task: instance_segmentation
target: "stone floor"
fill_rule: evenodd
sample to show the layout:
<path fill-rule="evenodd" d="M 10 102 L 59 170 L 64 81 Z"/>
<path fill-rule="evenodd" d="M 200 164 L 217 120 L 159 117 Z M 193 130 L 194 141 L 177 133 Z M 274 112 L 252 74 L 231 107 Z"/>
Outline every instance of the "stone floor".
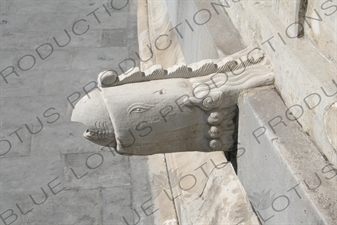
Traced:
<path fill-rule="evenodd" d="M 85 127 L 80 124 L 70 122 L 72 107 L 78 99 L 94 88 L 98 73 L 105 69 L 115 69 L 118 73 L 133 65 L 131 61 L 118 64 L 127 57 L 134 58 L 138 49 L 137 38 L 136 17 L 137 1 L 81 0 L 0 0 L 1 15 L 0 20 L 1 39 L 0 66 L 1 75 L 0 112 L 1 116 L 0 153 L 0 224 L 68 224 L 133 224 L 132 197 L 131 183 L 141 179 L 136 168 L 130 168 L 130 157 L 117 155 L 112 149 L 102 149 L 98 146 L 87 141 L 81 137 Z M 146 185 L 141 187 L 146 196 Z M 134 180 L 131 174 L 138 174 Z"/>

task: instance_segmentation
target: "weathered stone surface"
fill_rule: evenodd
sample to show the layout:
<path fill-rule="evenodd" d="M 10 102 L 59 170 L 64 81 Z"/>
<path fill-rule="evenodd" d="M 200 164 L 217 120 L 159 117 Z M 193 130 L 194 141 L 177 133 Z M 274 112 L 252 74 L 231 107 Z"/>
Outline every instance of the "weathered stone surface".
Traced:
<path fill-rule="evenodd" d="M 67 28 L 67 33 L 63 30 L 52 31 L 48 36 L 52 37 L 54 41 L 48 41 L 56 48 L 60 47 L 65 48 L 90 48 L 101 47 L 101 42 L 102 30 L 98 29 L 89 29 L 83 36 L 75 35 L 72 32 L 71 28 Z M 40 43 L 44 43 L 42 42 L 37 42 Z M 69 36 L 67 35 L 68 32 Z"/>
<path fill-rule="evenodd" d="M 16 32 L 32 31 L 39 32 L 44 32 L 49 26 L 49 30 L 60 29 L 68 27 L 75 18 L 73 14 L 58 14 L 52 13 L 54 14 L 43 13 L 43 9 L 39 12 L 34 10 L 29 13 L 25 14 L 21 14 L 20 16 L 14 15 L 15 14 L 2 15 L 2 20 L 7 22 L 2 22 L 1 26 L 5 32 L 9 30 Z M 19 2 L 21 1 L 16 1 Z"/>
<path fill-rule="evenodd" d="M 1 196 L 7 195 L 26 194 L 37 193 L 40 189 L 41 186 L 45 189 L 48 188 L 47 184 L 57 178 L 58 181 L 63 182 L 63 170 L 64 164 L 61 158 L 56 156 L 31 156 L 29 157 L 5 158 L 1 159 L 0 169 L 0 173 L 1 179 L 0 184 L 2 188 L 1 191 Z M 61 188 L 64 186 L 60 186 Z"/>
<path fill-rule="evenodd" d="M 64 181 L 66 189 L 92 189 L 102 187 L 128 186 L 131 184 L 130 177 L 130 169 L 129 161 L 128 157 L 124 157 L 113 152 L 114 151 L 104 150 L 104 151 L 93 153 L 84 153 L 80 154 L 76 153 L 72 154 L 65 154 L 65 166 L 64 170 L 65 174 L 65 181 Z"/>
<path fill-rule="evenodd" d="M 31 149 L 31 142 L 32 136 L 27 129 L 23 129 L 22 127 L 9 127 L 1 126 L 1 131 L 0 136 L 2 141 L 0 143 L 1 148 L 0 156 L 3 157 L 26 157 L 30 155 Z"/>
<path fill-rule="evenodd" d="M 77 136 L 82 134 L 84 132 L 77 130 L 84 127 L 80 124 L 71 125 L 69 124 L 54 124 L 44 127 L 42 131 L 32 136 L 31 155 L 48 156 L 52 155 L 57 156 L 66 154 L 79 153 L 99 153 L 103 149 L 108 149 L 106 148 L 97 146 L 92 143 L 86 144 L 79 144 L 80 138 Z"/>
<path fill-rule="evenodd" d="M 37 205 L 34 205 L 34 203 L 29 196 L 29 194 L 33 197 L 36 202 L 39 203 L 45 200 L 46 198 L 41 190 L 41 189 L 36 188 L 36 193 L 18 194 L 11 194 L 9 193 L 0 197 L 1 198 L 0 205 L 0 209 L 1 215 L 3 219 L 2 224 L 11 224 L 9 223 L 18 224 L 27 224 L 27 215 L 32 212 L 37 210 L 36 209 Z M 49 189 L 44 187 L 45 191 Z M 34 194 L 38 193 L 38 195 Z"/>
<path fill-rule="evenodd" d="M 0 10 L 1 15 L 6 15 L 12 3 L 13 2 L 5 1 L 0 1 L 0 7 L 1 5 Z"/>
<path fill-rule="evenodd" d="M 76 100 L 78 96 L 77 96 L 76 92 L 79 92 L 81 96 L 86 95 L 89 90 L 94 87 L 94 83 L 93 74 L 99 73 L 102 70 L 99 68 L 94 68 L 90 69 L 86 69 L 59 71 L 54 71 L 46 72 L 41 80 L 41 85 L 38 89 L 39 93 L 43 94 L 54 95 L 54 96 L 58 95 L 61 97 L 58 101 L 63 102 L 75 104 Z M 71 75 L 70 79 L 64 79 L 64 77 Z M 55 86 L 55 83 L 60 84 Z"/>
<path fill-rule="evenodd" d="M 122 187 L 116 187 L 106 188 L 101 191 L 103 220 L 102 224 L 106 225 L 117 224 L 133 224 L 134 213 L 131 209 L 133 200 L 132 194 L 132 190 L 134 187 L 129 186 L 129 187 L 126 186 Z"/>
<path fill-rule="evenodd" d="M 211 59 L 188 65 L 190 69 L 182 72 L 180 67 L 168 68 L 168 75 L 159 64 L 145 71 L 145 76 L 138 70 L 117 77 L 115 73 L 107 71 L 100 73 L 98 79 L 102 90 L 96 90 L 92 92 L 77 103 L 73 112 L 72 121 L 81 122 L 88 127 L 84 135 L 85 138 L 103 146 L 108 145 L 116 148 L 119 153 L 141 155 L 182 151 L 228 151 L 233 145 L 233 136 L 235 127 L 232 120 L 235 115 L 235 106 L 239 92 L 244 89 L 273 83 L 273 74 L 272 69 L 263 53 L 258 48 L 250 47 L 223 59 L 216 60 L 216 64 Z M 214 115 L 219 120 L 215 123 L 208 119 Z"/>
<path fill-rule="evenodd" d="M 9 30 L 1 33 L 2 42 L 6 44 L 2 47 L 5 49 L 9 49 L 13 48 L 18 49 L 33 49 L 37 48 L 40 44 L 48 42 L 49 36 L 51 36 L 49 31 L 45 31 L 40 33 L 40 34 L 34 31 L 20 32 L 18 32 Z M 34 40 L 34 42 L 31 41 Z M 12 50 L 11 53 L 13 53 Z M 1 50 L 4 51 L 6 50 Z"/>
<path fill-rule="evenodd" d="M 27 73 L 26 71 L 38 73 L 41 73 L 41 70 L 46 70 L 47 68 L 50 70 L 67 70 L 71 69 L 72 51 L 68 49 L 64 50 L 54 49 L 49 45 L 44 45 L 38 48 L 39 53 L 36 52 L 37 47 L 46 43 L 37 43 L 40 45 L 33 49 L 19 49 L 14 51 L 10 51 L 7 49 L 1 53 L 2 58 L 9 58 L 2 61 L 0 64 L 4 73 L 3 74 L 5 77 L 8 73 L 8 78 L 5 80 L 13 80 Z M 15 73 L 11 74 L 12 70 L 11 68 L 5 69 L 9 66 L 13 66 L 15 72 L 19 75 L 17 76 Z M 6 82 L 11 83 L 11 81 Z"/>
<path fill-rule="evenodd" d="M 195 0 L 193 1 L 178 1 L 174 3 L 171 1 L 166 1 L 169 14 L 170 14 L 170 18 L 177 34 L 177 38 L 180 44 L 187 63 L 190 63 L 202 60 L 208 58 L 217 58 L 227 56 L 246 48 L 238 32 L 232 24 L 230 19 L 221 6 L 218 6 L 216 1 L 209 1 L 211 2 Z M 212 2 L 215 5 L 211 5 Z"/>
<path fill-rule="evenodd" d="M 125 29 L 104 29 L 102 35 L 102 47 L 109 47 L 114 46 L 123 47 L 127 46 L 127 39 L 125 39 L 127 33 Z"/>
<path fill-rule="evenodd" d="M 306 14 L 305 13 L 306 1 L 296 0 L 271 0 L 273 1 L 264 2 L 264 4 L 267 4 L 271 6 L 272 10 L 277 16 L 277 18 L 281 20 L 284 26 L 287 27 L 287 30 L 290 37 L 297 37 L 300 33 L 304 31 L 304 27 L 303 27 L 297 23 L 303 23 L 303 17 L 300 17 L 300 13 L 302 16 Z M 250 1 L 251 5 L 256 4 L 260 4 L 261 1 L 253 1 L 255 2 Z"/>
<path fill-rule="evenodd" d="M 89 49 L 90 48 L 75 50 L 74 55 L 73 64 L 73 68 L 76 69 L 91 69 L 93 64 L 95 64 L 100 68 L 103 70 L 113 69 L 117 69 L 118 67 L 118 63 L 122 62 L 126 57 L 127 59 L 127 51 L 126 47 L 106 47 L 102 49 L 101 48 L 97 48 Z M 88 64 L 88 60 L 92 63 L 92 64 Z M 115 64 L 111 63 L 115 61 Z"/>
<path fill-rule="evenodd" d="M 173 203 L 172 199 L 168 198 L 166 193 L 171 193 L 171 187 L 168 176 L 166 158 L 164 154 L 157 154 L 149 156 L 142 156 L 146 158 L 146 164 L 141 164 L 145 170 L 148 175 L 144 176 L 151 182 L 141 188 L 143 192 L 134 191 L 135 201 L 133 204 L 134 210 L 137 210 L 139 213 L 138 220 L 136 216 L 135 217 L 136 213 L 134 213 L 134 220 L 135 224 L 139 219 L 142 224 L 146 225 L 150 223 L 155 224 L 177 224 L 177 219 L 176 210 Z M 141 171 L 137 172 L 132 172 L 132 176 L 137 183 L 135 183 L 137 186 L 144 182 L 139 181 L 136 177 Z M 139 159 L 139 156 L 131 156 L 131 158 Z M 131 167 L 134 168 L 135 165 Z M 140 162 L 144 162 L 143 160 Z"/>
<path fill-rule="evenodd" d="M 336 168 L 323 158 L 316 146 L 302 130 L 296 121 L 287 119 L 284 115 L 287 109 L 279 96 L 273 89 L 267 88 L 248 90 L 239 100 L 239 143 L 237 155 L 238 175 L 251 201 L 261 220 L 268 224 L 284 223 L 289 224 L 301 223 L 306 224 L 333 224 L 336 219 L 336 207 L 337 203 L 336 188 Z"/>
<path fill-rule="evenodd" d="M 325 132 L 331 145 L 333 146 L 336 151 L 337 147 L 337 117 L 336 119 L 337 111 L 337 102 L 335 102 L 330 106 L 328 106 L 325 112 L 324 117 L 325 128 Z"/>
<path fill-rule="evenodd" d="M 138 219 L 135 210 L 141 214 L 139 224 L 175 224 L 179 221 L 192 222 L 204 214 L 204 221 L 213 217 L 214 224 L 221 220 L 225 210 L 239 214 L 243 218 L 250 214 L 247 205 L 231 208 L 222 207 L 225 200 L 232 201 L 227 195 L 220 198 L 216 194 L 229 192 L 221 185 L 230 178 L 234 178 L 228 188 L 232 190 L 241 189 L 235 177 L 226 177 L 223 173 L 210 175 L 206 185 L 195 186 L 190 191 L 204 187 L 202 198 L 184 191 L 179 199 L 181 208 L 175 207 L 163 190 L 173 184 L 173 176 L 168 180 L 171 171 L 176 171 L 181 167 L 186 174 L 194 163 L 186 159 L 183 155 L 174 160 L 167 154 L 142 157 L 130 157 L 131 165 L 129 171 L 127 165 L 121 172 L 114 168 L 107 167 L 104 163 L 116 165 L 115 158 L 106 161 L 111 152 L 106 148 L 101 152 L 100 148 L 81 140 L 82 126 L 69 123 L 72 108 L 66 99 L 70 94 L 78 91 L 82 98 L 85 94 L 83 88 L 88 82 L 97 80 L 96 75 L 103 69 L 113 69 L 119 72 L 118 63 L 127 57 L 137 58 L 135 51 L 137 45 L 135 40 L 128 40 L 128 46 L 109 53 L 99 47 L 111 44 L 102 40 L 103 30 L 125 30 L 129 39 L 135 38 L 135 22 L 131 27 L 127 11 L 135 8 L 128 5 L 121 10 L 112 10 L 111 1 L 105 0 L 99 1 L 91 0 L 58 2 L 13 0 L 0 2 L 1 19 L 0 24 L 3 34 L 1 52 L 0 70 L 13 65 L 20 75 L 19 78 L 13 74 L 8 77 L 10 86 L 5 87 L 1 76 L 1 128 L 5 127 L 7 133 L 20 127 L 34 124 L 34 129 L 38 130 L 36 115 L 41 118 L 45 126 L 43 130 L 33 136 L 32 147 L 26 146 L 19 152 L 13 151 L 0 160 L 5 169 L 1 169 L 1 182 L 5 181 L 5 192 L 1 188 L 0 214 L 11 207 L 20 218 L 14 224 L 106 224 L 117 223 L 126 224 L 123 215 L 132 224 L 138 223 Z M 227 11 L 231 20 L 243 27 L 239 32 L 245 37 L 246 43 L 256 40 L 262 42 L 273 36 L 280 42 L 277 48 L 288 51 L 281 57 L 272 58 L 278 72 L 282 71 L 277 79 L 282 95 L 287 96 L 286 102 L 288 106 L 307 96 L 313 92 L 301 92 L 306 85 L 310 91 L 315 90 L 322 98 L 321 105 L 311 111 L 314 116 L 302 120 L 302 125 L 316 127 L 313 137 L 324 136 L 325 140 L 318 140 L 318 144 L 328 156 L 332 151 L 333 128 L 326 118 L 334 118 L 333 110 L 326 108 L 336 101 L 333 96 L 326 101 L 320 86 L 327 85 L 326 93 L 334 93 L 335 89 L 330 75 L 325 76 L 321 68 L 330 67 L 313 57 L 319 54 L 304 46 L 311 43 L 304 38 L 305 45 L 291 43 L 287 38 L 285 47 L 278 35 L 286 25 L 288 20 L 298 12 L 287 4 L 296 5 L 299 1 L 272 1 L 268 2 L 252 1 L 229 1 L 231 6 Z M 234 51 L 234 44 L 239 44 L 240 37 L 230 46 L 220 46 L 216 41 L 230 40 L 230 35 L 222 36 L 225 32 L 234 33 L 230 26 L 224 31 L 224 22 L 209 4 L 208 8 L 212 14 L 212 19 L 205 25 L 195 25 L 193 19 L 194 13 L 203 8 L 206 2 L 202 2 L 198 5 L 191 1 L 182 1 L 168 2 L 167 8 L 171 15 L 180 15 L 175 18 L 171 16 L 172 24 L 164 15 L 164 11 L 151 6 L 165 2 L 147 0 L 150 4 L 150 17 L 161 19 L 165 17 L 165 24 L 160 20 L 150 23 L 159 29 L 152 29 L 150 40 L 148 28 L 138 33 L 143 39 L 140 56 L 144 59 L 150 56 L 142 53 L 148 49 L 147 44 L 153 44 L 158 35 L 181 22 L 185 23 L 178 28 L 183 34 L 185 39 L 180 39 L 185 58 L 181 59 L 177 52 L 162 52 L 163 57 L 157 57 L 155 63 L 151 60 L 139 66 L 149 69 L 150 65 L 184 61 L 191 62 L 213 57 L 205 57 L 206 53 L 211 55 L 222 54 L 227 51 Z M 335 24 L 334 15 L 323 17 L 325 23 L 312 21 L 314 35 L 309 36 L 312 42 L 318 41 L 316 46 L 329 60 L 333 49 L 333 40 L 325 43 Z M 29 71 L 20 71 L 17 67 L 17 61 L 26 54 L 33 54 L 37 60 L 36 65 Z M 53 55 L 41 61 L 36 54 L 35 48 L 46 42 L 53 44 L 55 51 Z M 58 188 L 63 188 L 65 182 L 70 185 L 71 191 L 63 191 L 54 196 L 48 189 L 49 173 L 51 178 L 58 178 L 61 184 Z M 55 107 L 61 118 L 53 124 L 46 126 L 54 117 L 44 118 L 43 113 L 49 107 Z M 259 205 L 256 200 L 266 195 L 268 204 L 274 192 L 263 191 L 253 194 L 253 203 L 260 208 L 269 204 Z M 71 41 L 66 47 L 57 47 L 53 39 L 53 35 L 63 42 L 67 40 L 63 29 L 70 31 Z M 88 172 L 83 178 L 70 181 L 60 178 L 64 173 L 66 159 L 66 176 L 71 174 L 70 165 L 79 177 Z M 40 187 L 47 190 L 48 200 L 39 206 L 35 206 L 28 195 L 30 194 L 37 200 L 44 200 Z M 85 31 L 86 25 L 90 25 L 88 32 L 82 35 L 76 35 L 71 31 L 73 23 L 80 19 L 85 19 L 87 23 L 81 22 L 75 27 L 75 31 Z M 334 180 L 332 167 L 328 166 L 322 170 L 322 179 Z M 112 187 L 108 185 L 120 185 L 119 175 L 130 172 L 131 180 L 125 185 Z M 274 11 L 266 16 L 271 22 L 265 23 L 263 11 L 259 11 L 261 5 L 266 5 Z M 284 196 L 274 202 L 274 209 L 281 209 L 288 201 Z M 305 178 L 309 188 L 320 182 L 314 175 Z M 246 3 L 254 9 L 250 10 L 246 8 L 230 13 L 234 9 L 233 5 Z M 15 203 L 27 210 L 34 206 L 34 211 L 22 217 Z M 267 216 L 277 214 L 287 219 L 293 215 L 284 211 L 270 214 L 261 214 L 265 220 Z M 183 179 L 180 185 L 185 188 L 192 184 L 194 178 L 190 176 Z M 102 154 L 105 161 L 97 169 L 87 168 L 86 159 L 93 154 L 87 163 L 93 167 L 99 165 Z M 189 153 L 196 163 L 201 160 L 200 153 Z M 207 19 L 207 13 L 204 9 L 195 19 Z M 298 200 L 295 191 L 290 191 L 284 195 L 292 194 L 289 210 L 293 199 Z M 114 1 L 112 3 L 122 8 L 126 0 Z M 126 69 L 134 66 L 130 60 L 121 66 Z M 248 169 L 258 171 L 263 169 L 254 164 Z M 315 95 L 307 99 L 309 104 L 315 104 Z M 268 164 L 264 169 L 271 172 L 275 165 Z M 332 12 L 333 8 L 320 11 L 322 15 Z M 194 32 L 185 22 L 185 18 L 192 24 Z M 282 24 L 282 29 L 273 29 L 274 25 Z M 303 182 L 298 194 L 305 196 L 302 191 L 304 187 Z M 309 5 L 309 16 L 315 16 Z M 159 209 L 149 216 L 143 210 L 149 212 Z M 285 168 L 278 179 L 283 180 Z M 23 144 L 29 143 L 29 133 Z M 96 62 L 97 68 L 87 67 Z M 323 199 L 322 202 L 328 206 L 329 200 Z M 315 72 L 319 78 L 310 79 Z M 245 195 L 234 195 L 245 200 Z M 96 9 L 97 19 L 91 12 Z M 117 180 L 114 184 L 113 178 L 117 173 Z M 192 172 L 203 174 L 200 169 Z M 254 179 L 249 185 L 257 185 Z M 319 0 L 308 4 L 319 4 Z M 205 165 L 205 169 L 209 169 L 210 163 Z M 307 210 L 309 219 L 313 215 Z M 139 20 L 145 26 L 148 22 Z M 225 173 L 234 174 L 231 169 Z M 226 96 L 234 100 L 236 96 Z M 279 20 L 274 21 L 275 13 Z M 318 81 L 322 75 L 325 80 Z M 148 4 L 142 9 L 147 11 Z M 166 164 L 171 158 L 173 163 Z M 271 27 L 271 31 L 262 31 Z M 26 137 L 27 129 L 22 134 Z M 254 173 L 254 178 L 261 178 Z M 300 104 L 305 108 L 307 103 Z M 256 22 L 258 26 L 250 26 Z M 180 187 L 178 183 L 173 189 Z M 176 195 L 170 190 L 172 197 Z M 281 66 L 287 69 L 281 71 Z M 273 53 L 270 48 L 268 53 Z M 322 196 L 326 196 L 324 190 Z"/>
<path fill-rule="evenodd" d="M 27 71 L 24 77 L 20 77 L 19 79 L 15 78 L 15 74 L 10 81 L 10 85 L 6 84 L 5 82 L 1 82 L 0 85 L 1 91 L 2 89 L 1 97 L 6 98 L 14 97 L 21 96 L 19 97 L 28 96 L 32 96 L 37 95 L 39 94 L 38 90 L 41 88 L 42 82 L 43 79 L 40 78 L 40 74 L 35 71 L 31 72 Z M 10 65 L 8 63 L 6 66 Z M 10 79 L 9 76 L 8 79 Z"/>
<path fill-rule="evenodd" d="M 30 97 L 21 96 L 19 97 L 13 97 L 1 98 L 0 105 L 1 108 L 5 108 L 7 109 L 2 111 L 2 126 L 17 126 L 21 127 L 26 130 L 25 123 L 35 134 L 41 127 L 49 124 L 47 121 L 51 122 L 55 121 L 55 123 L 63 120 L 67 110 L 66 108 L 67 102 L 62 99 L 62 101 L 53 101 L 59 99 L 54 96 L 35 96 L 34 98 Z M 59 113 L 61 115 L 57 121 L 58 115 L 52 116 L 50 115 L 55 113 Z M 32 126 L 37 126 L 37 130 L 32 130 Z M 42 126 L 37 118 L 38 116 L 42 124 Z"/>
<path fill-rule="evenodd" d="M 163 156 L 157 155 L 152 156 L 129 156 L 130 162 L 130 171 L 132 190 L 130 190 L 132 198 L 131 206 L 132 206 L 129 210 L 131 214 L 130 216 L 124 218 L 131 224 L 135 224 L 137 223 L 146 225 L 147 224 L 154 224 L 154 218 L 158 215 L 157 213 L 147 216 L 142 209 L 142 206 L 144 202 L 147 207 L 143 207 L 146 208 L 150 206 L 154 203 L 155 199 L 152 195 L 153 180 L 151 178 L 151 172 L 149 169 L 151 158 L 159 159 Z M 156 210 L 152 207 L 150 207 L 149 212 Z M 171 211 L 173 207 L 167 207 L 168 211 Z"/>
<path fill-rule="evenodd" d="M 171 30 L 174 29 L 167 11 L 167 5 L 165 0 L 154 1 L 150 0 L 152 1 L 147 1 L 147 14 L 139 15 L 138 18 L 144 16 L 148 17 L 146 18 L 148 25 L 148 39 L 151 44 L 153 53 L 153 57 L 151 60 L 155 64 L 161 64 L 163 67 L 165 69 L 175 64 L 184 62 L 184 56 L 181 50 L 181 46 L 179 44 L 177 40 L 177 33 Z M 141 48 L 145 48 L 139 50 L 146 52 L 146 45 L 140 45 Z M 165 34 L 167 37 L 162 38 Z"/>
<path fill-rule="evenodd" d="M 63 191 L 54 196 L 47 200 L 44 204 L 40 206 L 29 214 L 27 214 L 27 224 L 35 224 L 39 225 L 50 224 L 76 224 L 97 225 L 101 224 L 101 206 L 102 202 L 99 190 L 73 190 L 69 191 Z"/>
<path fill-rule="evenodd" d="M 308 1 L 307 11 L 306 15 L 308 19 L 304 24 L 308 36 L 312 43 L 317 49 L 321 53 L 325 56 L 327 60 L 331 62 L 337 70 L 337 42 L 336 38 L 337 32 L 336 13 L 337 11 L 335 2 L 332 1 L 320 0 L 317 1 Z"/>
<path fill-rule="evenodd" d="M 149 35 L 148 17 L 147 2 L 146 0 L 139 0 L 138 2 L 137 17 L 137 28 L 139 47 L 139 55 L 141 59 L 145 59 L 140 63 L 140 68 L 143 70 L 147 69 L 153 65 L 154 65 L 153 56 L 151 49 L 147 46 L 151 46 Z"/>
<path fill-rule="evenodd" d="M 252 39 L 259 43 L 269 56 L 275 72 L 275 83 L 284 101 L 293 113 L 297 113 L 298 121 L 302 126 L 304 131 L 309 133 L 317 145 L 330 162 L 337 165 L 337 154 L 333 147 L 331 146 L 325 133 L 324 122 L 324 114 L 325 108 L 336 101 L 336 63 L 332 63 L 328 60 L 312 45 L 310 40 L 305 35 L 302 39 L 292 38 L 287 32 L 287 26 L 283 24 L 283 18 L 277 17 L 270 7 L 267 1 L 261 2 L 254 4 L 250 1 L 242 1 L 231 4 L 226 10 L 238 30 L 246 43 L 250 43 Z M 330 15 L 333 11 L 330 6 L 330 9 L 323 9 L 333 3 L 328 3 L 322 8 L 318 7 L 317 10 L 324 21 L 329 20 L 336 21 L 334 14 Z M 320 40 L 328 45 L 331 39 L 335 40 L 335 34 Z M 307 19 L 310 24 L 316 24 L 319 22 L 312 19 Z M 313 27 L 305 30 L 305 34 L 311 33 L 310 29 L 317 29 Z M 327 48 L 335 49 L 336 45 Z M 306 16 L 317 18 L 311 14 Z M 319 4 L 317 0 L 315 4 Z"/>
<path fill-rule="evenodd" d="M 1 18 L 0 23 L 1 35 L 0 58 L 0 72 L 6 77 L 0 76 L 1 140 L 8 139 L 12 145 L 12 149 L 4 155 L 0 156 L 0 214 L 3 219 L 9 216 L 4 223 L 0 218 L 0 224 L 53 224 L 127 224 L 120 217 L 111 219 L 111 215 L 117 215 L 120 209 L 127 214 L 133 212 L 131 205 L 114 202 L 114 197 L 118 196 L 124 203 L 132 201 L 130 197 L 124 190 L 131 190 L 130 165 L 114 152 L 115 158 L 109 150 L 90 143 L 78 142 L 77 136 L 81 141 L 84 127 L 80 124 L 70 123 L 71 106 L 67 99 L 69 95 L 74 94 L 70 99 L 75 104 L 78 95 L 84 96 L 97 80 L 97 74 L 103 69 L 118 69 L 118 63 L 138 50 L 135 38 L 132 46 L 115 49 L 102 47 L 102 29 L 123 29 L 133 39 L 136 27 L 129 25 L 130 17 L 136 14 L 128 14 L 129 4 L 138 4 L 134 1 L 112 1 L 116 7 L 122 7 L 127 2 L 129 3 L 121 10 L 112 10 L 111 1 L 105 0 L 62 1 L 14 0 L 12 1 L 0 1 Z M 95 169 L 86 168 L 86 158 L 94 153 L 101 153 L 105 160 L 101 166 Z M 102 67 L 88 68 L 87 66 L 100 55 L 107 56 L 110 61 L 102 61 Z M 47 43 L 53 46 L 52 55 L 42 60 L 35 50 L 41 45 L 38 51 L 45 56 L 50 52 Z M 88 159 L 88 165 L 93 167 L 100 162 L 97 154 Z M 74 32 L 85 32 L 87 25 L 91 26 L 86 33 L 79 35 L 73 33 L 73 23 L 84 18 L 74 26 Z M 0 154 L 7 150 L 6 142 L 0 142 Z M 78 180 L 68 166 L 71 166 L 78 177 L 88 172 L 86 176 Z M 101 23 L 96 20 L 93 14 L 87 15 L 98 8 L 96 13 Z M 23 143 L 13 134 L 17 129 Z M 24 124 L 37 133 L 31 135 Z M 39 132 L 40 128 L 37 115 L 43 124 L 43 129 Z M 68 38 L 64 30 L 65 28 L 72 40 L 67 44 Z M 29 53 L 37 60 L 34 66 L 32 58 Z M 87 54 L 87 58 L 78 56 L 78 54 Z M 80 153 L 71 159 L 70 154 Z M 50 117 L 51 113 L 58 113 L 60 118 L 56 115 Z M 11 73 L 11 65 L 17 74 Z M 58 46 L 53 37 L 57 40 L 62 47 Z M 104 3 L 111 15 L 105 10 Z M 55 108 L 47 112 L 47 108 Z M 112 60 L 111 55 L 117 56 Z M 133 170 L 140 170 L 136 166 Z M 70 181 L 70 174 L 74 180 Z M 149 183 L 149 179 L 143 181 Z"/>
<path fill-rule="evenodd" d="M 169 168 L 168 173 L 170 180 L 170 184 L 172 192 L 166 195 L 174 201 L 177 212 L 177 216 L 180 224 L 260 224 L 252 209 L 245 192 L 238 179 L 230 162 L 227 161 L 222 152 L 202 153 L 194 153 L 177 153 L 165 154 Z"/>

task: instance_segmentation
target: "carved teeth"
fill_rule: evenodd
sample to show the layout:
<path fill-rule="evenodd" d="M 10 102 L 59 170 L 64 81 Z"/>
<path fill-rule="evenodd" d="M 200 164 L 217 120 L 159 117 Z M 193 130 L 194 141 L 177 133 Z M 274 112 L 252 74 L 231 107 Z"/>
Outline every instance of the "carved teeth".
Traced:
<path fill-rule="evenodd" d="M 161 65 L 155 65 L 151 66 L 148 70 L 144 71 L 146 79 L 147 80 L 155 80 L 163 78 L 167 73 L 167 71 L 163 69 Z"/>
<path fill-rule="evenodd" d="M 218 67 L 217 65 L 213 63 L 213 60 L 207 59 L 199 62 L 190 64 L 189 67 L 192 69 L 193 77 L 197 77 L 206 75 L 217 72 L 218 71 Z"/>
<path fill-rule="evenodd" d="M 167 73 L 167 77 L 174 78 L 187 78 L 191 77 L 191 75 L 192 69 L 188 67 L 184 64 L 177 64 L 179 65 L 175 65 L 167 69 L 168 75 Z"/>
<path fill-rule="evenodd" d="M 142 81 L 143 79 L 143 74 L 138 67 L 137 67 L 129 69 L 126 73 L 120 75 L 119 78 L 120 82 L 117 84 L 116 85 L 128 83 L 132 83 Z"/>

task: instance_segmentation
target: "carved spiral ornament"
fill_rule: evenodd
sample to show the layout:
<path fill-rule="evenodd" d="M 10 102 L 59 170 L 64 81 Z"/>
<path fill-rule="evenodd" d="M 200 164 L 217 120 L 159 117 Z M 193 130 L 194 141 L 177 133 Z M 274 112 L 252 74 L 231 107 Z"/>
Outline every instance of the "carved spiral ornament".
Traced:
<path fill-rule="evenodd" d="M 209 96 L 207 97 L 203 100 L 203 106 L 205 106 L 207 108 L 213 107 L 212 106 L 214 103 L 213 99 Z"/>
<path fill-rule="evenodd" d="M 215 93 L 209 96 L 205 97 L 202 103 L 203 106 L 207 109 L 211 109 L 216 108 L 220 106 L 222 102 L 222 93 L 220 92 L 216 93 Z"/>
<path fill-rule="evenodd" d="M 214 139 L 210 141 L 209 146 L 211 149 L 211 150 L 216 151 L 221 149 L 222 145 L 222 143 L 220 139 Z"/>

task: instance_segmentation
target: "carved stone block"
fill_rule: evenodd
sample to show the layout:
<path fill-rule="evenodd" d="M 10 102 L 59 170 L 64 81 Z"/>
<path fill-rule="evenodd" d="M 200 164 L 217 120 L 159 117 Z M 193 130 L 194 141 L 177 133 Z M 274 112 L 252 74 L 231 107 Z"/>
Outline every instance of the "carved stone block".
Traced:
<path fill-rule="evenodd" d="M 79 101 L 75 107 L 72 117 L 72 121 L 83 122 L 88 128 L 84 135 L 88 139 L 100 145 L 108 145 L 115 148 L 119 153 L 139 155 L 183 151 L 229 151 L 234 143 L 233 137 L 235 129 L 233 120 L 235 116 L 236 104 L 239 92 L 244 89 L 273 83 L 273 75 L 272 70 L 264 53 L 258 48 L 251 47 L 229 57 L 219 60 L 206 60 L 188 65 L 176 65 L 165 70 L 159 65 L 153 66 L 144 72 L 134 68 L 119 76 L 109 71 L 105 71 L 99 74 L 98 81 L 100 88 L 90 93 Z"/>

